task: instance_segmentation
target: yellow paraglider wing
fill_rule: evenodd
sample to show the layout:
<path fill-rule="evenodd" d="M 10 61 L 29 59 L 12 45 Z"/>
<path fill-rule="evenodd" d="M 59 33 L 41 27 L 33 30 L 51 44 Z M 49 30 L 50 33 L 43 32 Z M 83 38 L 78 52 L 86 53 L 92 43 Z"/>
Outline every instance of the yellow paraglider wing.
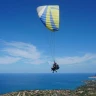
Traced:
<path fill-rule="evenodd" d="M 54 32 L 54 31 L 58 31 L 59 29 L 59 6 L 57 5 L 48 5 L 44 6 L 39 6 L 37 9 L 38 15 L 44 25 L 50 30 Z"/>

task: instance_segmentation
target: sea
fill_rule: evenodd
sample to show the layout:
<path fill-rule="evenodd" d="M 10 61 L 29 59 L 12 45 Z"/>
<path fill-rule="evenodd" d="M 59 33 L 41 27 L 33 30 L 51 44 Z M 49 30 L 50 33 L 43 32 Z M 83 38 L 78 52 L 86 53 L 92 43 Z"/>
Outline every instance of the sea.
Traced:
<path fill-rule="evenodd" d="M 84 82 L 82 81 L 89 80 L 91 79 L 87 77 L 89 77 L 95 75 L 92 73 L 54 73 L 56 74 L 52 73 L 0 73 L 0 94 L 10 93 L 11 92 L 25 90 L 47 90 L 62 89 L 66 90 L 67 89 L 73 90 L 80 86 L 84 84 Z"/>

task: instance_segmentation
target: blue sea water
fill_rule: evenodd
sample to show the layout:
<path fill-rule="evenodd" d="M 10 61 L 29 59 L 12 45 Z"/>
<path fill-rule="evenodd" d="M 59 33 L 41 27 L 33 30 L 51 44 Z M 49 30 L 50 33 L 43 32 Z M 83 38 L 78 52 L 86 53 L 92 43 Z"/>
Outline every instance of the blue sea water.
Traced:
<path fill-rule="evenodd" d="M 11 92 L 21 90 L 33 90 L 38 89 L 43 90 L 50 89 L 48 90 L 55 89 L 69 89 L 73 90 L 77 87 L 83 84 L 85 84 L 81 81 L 88 80 L 88 77 L 94 75 L 92 74 L 68 74 L 70 73 L 65 74 L 61 73 L 54 74 L 50 73 L 52 74 L 48 73 L 45 74 L 41 73 L 43 74 L 36 73 L 32 74 L 34 73 L 30 74 L 32 73 L 28 74 L 27 72 L 27 74 L 23 73 L 22 74 L 20 73 L 16 74 L 18 73 L 11 74 L 13 73 L 7 74 L 9 73 L 4 74 L 6 73 L 2 73 L 1 75 L 0 73 L 0 94 L 8 93 Z"/>

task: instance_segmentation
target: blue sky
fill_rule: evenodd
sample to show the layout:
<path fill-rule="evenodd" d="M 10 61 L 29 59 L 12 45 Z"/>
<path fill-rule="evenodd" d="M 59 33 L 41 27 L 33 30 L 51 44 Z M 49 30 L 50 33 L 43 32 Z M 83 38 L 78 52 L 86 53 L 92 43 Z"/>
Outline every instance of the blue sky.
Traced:
<path fill-rule="evenodd" d="M 96 72 L 96 1 L 94 0 L 0 0 L 0 73 L 50 73 L 50 67 L 52 66 L 51 61 L 50 48 L 50 44 L 49 42 L 51 38 L 50 37 L 51 31 L 48 30 L 42 23 L 39 19 L 37 13 L 36 9 L 38 6 L 45 5 L 59 5 L 60 7 L 60 27 L 59 31 L 55 33 L 55 45 L 56 53 L 55 57 L 58 64 L 60 64 L 60 70 L 57 72 L 64 73 L 85 73 Z"/>

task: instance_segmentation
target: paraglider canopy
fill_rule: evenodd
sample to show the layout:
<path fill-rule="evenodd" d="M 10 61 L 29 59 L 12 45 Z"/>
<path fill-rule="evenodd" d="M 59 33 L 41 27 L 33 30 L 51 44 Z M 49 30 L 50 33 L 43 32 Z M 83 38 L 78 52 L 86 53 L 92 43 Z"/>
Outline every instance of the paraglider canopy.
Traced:
<path fill-rule="evenodd" d="M 42 22 L 47 28 L 53 32 L 60 30 L 59 29 L 59 6 L 57 5 L 44 5 L 46 6 L 41 6 L 37 7 L 37 12 L 39 17 Z"/>

